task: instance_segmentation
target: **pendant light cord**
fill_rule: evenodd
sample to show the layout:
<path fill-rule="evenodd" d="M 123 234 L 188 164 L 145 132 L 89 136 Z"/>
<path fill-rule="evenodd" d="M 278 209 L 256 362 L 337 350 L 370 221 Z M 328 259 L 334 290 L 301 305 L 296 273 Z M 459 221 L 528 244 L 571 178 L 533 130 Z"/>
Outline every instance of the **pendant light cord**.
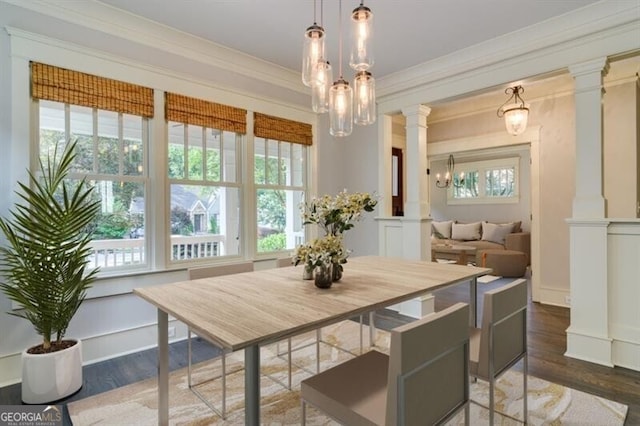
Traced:
<path fill-rule="evenodd" d="M 340 80 L 344 79 L 343 78 L 342 65 L 342 0 L 339 0 L 339 68 Z"/>
<path fill-rule="evenodd" d="M 316 16 L 316 8 L 317 10 L 316 4 L 316 0 L 314 0 L 313 4 L 314 14 L 314 25 L 318 24 L 317 23 Z"/>

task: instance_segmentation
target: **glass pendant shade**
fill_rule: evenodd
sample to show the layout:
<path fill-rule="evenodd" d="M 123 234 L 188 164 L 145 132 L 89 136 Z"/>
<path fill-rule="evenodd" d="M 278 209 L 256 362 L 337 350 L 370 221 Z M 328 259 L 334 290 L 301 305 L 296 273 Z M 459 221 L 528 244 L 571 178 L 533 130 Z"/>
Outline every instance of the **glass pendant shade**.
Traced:
<path fill-rule="evenodd" d="M 329 62 L 323 59 L 318 61 L 314 75 L 314 79 L 312 83 L 312 108 L 315 113 L 324 113 L 329 111 L 329 94 L 333 79 L 332 68 Z"/>
<path fill-rule="evenodd" d="M 358 125 L 368 125 L 374 123 L 376 119 L 375 81 L 371 73 L 367 71 L 361 71 L 356 74 L 354 82 L 354 91 L 355 95 L 354 100 L 354 122 Z"/>
<path fill-rule="evenodd" d="M 516 136 L 521 134 L 525 131 L 527 126 L 529 109 L 527 104 L 516 103 L 514 104 L 506 105 L 502 108 L 507 132 L 512 135 Z"/>
<path fill-rule="evenodd" d="M 373 48 L 373 15 L 370 9 L 361 3 L 360 6 L 353 10 L 351 17 L 351 38 L 350 67 L 357 71 L 366 70 L 372 67 L 374 63 Z"/>
<path fill-rule="evenodd" d="M 309 87 L 312 87 L 313 74 L 316 68 L 316 65 L 319 60 L 324 57 L 324 45 L 325 41 L 324 34 L 324 29 L 314 23 L 312 26 L 308 27 L 305 33 L 302 63 L 302 83 Z"/>
<path fill-rule="evenodd" d="M 353 129 L 353 92 L 348 82 L 341 78 L 330 87 L 329 100 L 330 135 L 337 137 L 342 137 L 350 135 Z"/>

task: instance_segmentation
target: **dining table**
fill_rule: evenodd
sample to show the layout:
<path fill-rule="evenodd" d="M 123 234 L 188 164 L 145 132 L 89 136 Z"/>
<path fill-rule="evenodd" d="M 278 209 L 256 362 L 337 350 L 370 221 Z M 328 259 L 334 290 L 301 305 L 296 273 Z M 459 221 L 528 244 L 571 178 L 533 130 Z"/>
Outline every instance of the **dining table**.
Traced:
<path fill-rule="evenodd" d="M 245 425 L 260 425 L 260 346 L 275 342 L 402 302 L 448 286 L 469 282 L 470 324 L 476 326 L 477 278 L 492 271 L 487 268 L 447 264 L 381 256 L 360 256 L 350 258 L 345 266 L 342 278 L 327 289 L 316 288 L 313 280 L 302 280 L 302 268 L 288 267 L 267 269 L 250 272 L 136 288 L 132 292 L 157 307 L 158 377 L 158 425 L 169 425 L 169 315 L 184 323 L 200 336 L 214 343 L 226 352 L 244 350 L 245 376 Z"/>

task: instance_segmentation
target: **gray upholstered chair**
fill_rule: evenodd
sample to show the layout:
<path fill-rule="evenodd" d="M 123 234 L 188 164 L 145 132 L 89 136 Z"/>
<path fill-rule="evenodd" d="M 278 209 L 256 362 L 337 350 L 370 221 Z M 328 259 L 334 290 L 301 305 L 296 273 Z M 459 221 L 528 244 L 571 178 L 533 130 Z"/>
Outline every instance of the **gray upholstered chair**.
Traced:
<path fill-rule="evenodd" d="M 392 330 L 389 356 L 373 350 L 301 382 L 302 414 L 302 424 L 305 424 L 306 404 L 311 404 L 340 423 L 351 426 L 368 425 L 387 425 L 392 426 L 429 425 L 443 423 L 464 408 L 466 425 L 469 420 L 469 341 L 468 328 L 469 308 L 467 304 L 459 303 L 444 310 Z"/>
<path fill-rule="evenodd" d="M 192 378 L 192 330 L 188 327 L 188 387 L 210 408 L 224 419 L 226 418 L 226 353 L 222 347 L 221 362 L 221 377 L 222 387 L 221 409 L 219 410 L 203 395 L 197 390 L 196 386 L 206 383 L 217 378 L 217 376 L 198 383 L 193 383 Z M 252 261 L 244 261 L 244 262 L 225 265 L 209 266 L 205 267 L 191 268 L 188 271 L 190 280 L 220 276 L 246 272 L 250 272 L 254 270 Z M 215 346 L 214 342 L 208 342 Z"/>
<path fill-rule="evenodd" d="M 518 279 L 512 283 L 485 293 L 481 329 L 474 328 L 470 330 L 470 375 L 489 382 L 489 399 L 490 425 L 494 424 L 495 408 L 495 381 L 506 371 L 520 360 L 523 359 L 523 391 L 524 419 L 514 419 L 527 423 L 527 372 L 528 368 L 527 349 L 527 279 Z"/>

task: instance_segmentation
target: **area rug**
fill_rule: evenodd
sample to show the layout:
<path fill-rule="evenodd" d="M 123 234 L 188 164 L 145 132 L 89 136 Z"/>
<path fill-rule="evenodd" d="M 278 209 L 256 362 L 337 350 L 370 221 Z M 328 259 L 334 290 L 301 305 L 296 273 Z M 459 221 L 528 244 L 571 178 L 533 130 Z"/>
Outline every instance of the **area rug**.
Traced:
<path fill-rule="evenodd" d="M 623 425 L 628 406 L 529 376 L 528 387 L 529 423 L 533 425 Z M 294 347 L 299 348 L 293 354 L 294 361 L 292 390 L 287 390 L 271 378 L 286 382 L 287 365 L 284 356 L 279 356 L 276 345 L 261 348 L 261 424 L 266 425 L 289 425 L 300 424 L 299 382 L 310 376 L 316 370 L 315 345 L 315 332 L 294 339 Z M 68 404 L 68 410 L 74 425 L 157 425 L 157 379 L 149 379 Z M 227 372 L 236 371 L 227 377 L 227 420 L 223 421 L 187 388 L 186 369 L 171 372 L 169 385 L 170 425 L 244 425 L 244 373 L 242 369 L 243 354 L 239 352 L 227 356 Z M 346 321 L 323 329 L 321 349 L 321 370 L 353 357 L 348 351 L 358 352 L 360 339 L 358 323 Z M 510 416 L 522 419 L 522 375 L 516 368 L 503 375 L 498 383 L 496 393 L 496 408 Z M 220 374 L 220 362 L 216 359 L 197 364 L 193 379 L 198 382 Z M 488 383 L 479 381 L 471 385 L 471 400 L 488 406 Z M 220 401 L 220 379 L 198 386 L 202 393 L 210 396 L 216 406 Z M 471 425 L 488 425 L 488 411 L 476 404 L 471 404 Z M 312 407 L 307 412 L 307 425 L 337 425 Z M 378 330 L 375 344 L 378 350 L 385 351 L 389 343 L 389 333 Z M 504 425 L 519 424 L 510 418 L 497 415 L 495 424 Z M 451 425 L 465 424 L 462 413 L 450 420 Z M 363 336 L 367 345 L 368 330 L 365 325 Z M 281 352 L 285 345 L 280 345 Z"/>

